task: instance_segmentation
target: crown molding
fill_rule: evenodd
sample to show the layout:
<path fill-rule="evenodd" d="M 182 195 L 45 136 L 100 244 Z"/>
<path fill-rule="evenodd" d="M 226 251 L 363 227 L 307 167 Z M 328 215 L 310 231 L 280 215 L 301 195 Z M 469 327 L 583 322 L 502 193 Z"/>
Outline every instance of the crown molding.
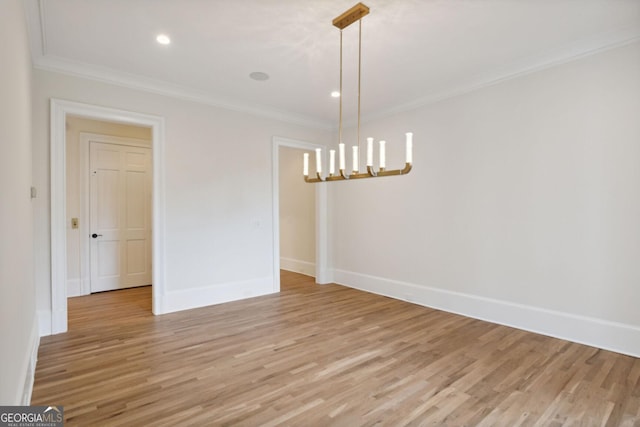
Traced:
<path fill-rule="evenodd" d="M 33 66 L 36 68 L 152 93 L 276 120 L 315 129 L 336 131 L 337 127 L 335 123 L 278 109 L 264 105 L 243 103 L 237 100 L 205 94 L 193 88 L 177 85 L 161 80 L 54 56 L 47 52 L 45 0 L 25 0 L 25 11 L 29 33 Z M 426 95 L 408 102 L 362 115 L 362 122 L 367 122 L 418 109 L 448 99 L 519 77 L 640 41 L 640 27 L 626 27 L 603 33 L 533 56 L 528 56 L 486 72 L 472 76 L 456 84 L 446 85 Z M 355 126 L 355 119 L 344 121 L 347 127 Z"/>
<path fill-rule="evenodd" d="M 46 33 L 45 4 L 44 0 L 25 0 L 25 12 L 29 34 L 32 62 L 34 68 L 91 80 L 189 101 L 234 111 L 255 115 L 309 128 L 324 130 L 333 130 L 333 125 L 328 122 L 262 105 L 243 103 L 231 99 L 207 95 L 195 89 L 174 84 L 164 81 L 95 65 L 67 59 L 48 54 Z"/>
<path fill-rule="evenodd" d="M 262 105 L 242 103 L 231 99 L 207 95 L 194 89 L 160 80 L 99 66 L 70 60 L 52 55 L 35 57 L 33 64 L 36 69 L 55 72 L 86 79 L 185 100 L 220 108 L 254 115 L 315 129 L 326 130 L 331 130 L 332 126 L 327 122 Z"/>
<path fill-rule="evenodd" d="M 45 36 L 46 33 L 45 28 L 44 2 L 41 0 L 25 0 L 23 3 L 29 38 L 32 62 L 35 63 L 36 59 L 45 55 L 47 42 Z"/>
<path fill-rule="evenodd" d="M 634 43 L 640 42 L 640 27 L 628 27 L 621 29 L 601 34 L 568 45 L 562 46 L 534 57 L 527 57 L 484 73 L 474 76 L 459 84 L 444 88 L 410 102 L 377 111 L 363 116 L 363 123 L 418 109 L 451 98 L 468 93 L 506 81 L 584 58 L 593 55 Z M 349 125 L 354 124 L 350 120 Z"/>

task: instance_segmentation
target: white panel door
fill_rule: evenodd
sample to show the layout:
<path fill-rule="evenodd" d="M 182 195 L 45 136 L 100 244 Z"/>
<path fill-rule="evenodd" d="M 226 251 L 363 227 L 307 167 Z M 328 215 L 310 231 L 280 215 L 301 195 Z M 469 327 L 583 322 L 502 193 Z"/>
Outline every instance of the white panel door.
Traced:
<path fill-rule="evenodd" d="M 151 283 L 151 150 L 147 148 L 95 142 L 90 142 L 90 248 L 91 292 L 95 292 L 147 285 Z"/>

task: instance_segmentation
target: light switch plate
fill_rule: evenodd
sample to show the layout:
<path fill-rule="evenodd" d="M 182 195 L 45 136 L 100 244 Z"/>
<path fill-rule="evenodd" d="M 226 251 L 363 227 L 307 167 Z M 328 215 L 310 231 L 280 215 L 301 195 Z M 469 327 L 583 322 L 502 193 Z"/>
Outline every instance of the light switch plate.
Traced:
<path fill-rule="evenodd" d="M 72 218 L 71 221 L 72 229 L 76 229 L 78 228 L 78 224 L 79 222 L 78 218 Z"/>

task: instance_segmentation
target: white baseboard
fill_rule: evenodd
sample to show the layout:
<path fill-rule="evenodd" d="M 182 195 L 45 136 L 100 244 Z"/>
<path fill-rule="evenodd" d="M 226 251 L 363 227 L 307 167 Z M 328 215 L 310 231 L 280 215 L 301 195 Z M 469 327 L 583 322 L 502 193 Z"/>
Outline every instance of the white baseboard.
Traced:
<path fill-rule="evenodd" d="M 65 301 L 64 311 L 59 309 L 52 312 L 51 321 L 52 319 L 51 328 L 51 334 L 55 334 L 67 332 L 67 315 L 68 317 L 66 303 Z"/>
<path fill-rule="evenodd" d="M 67 331 L 67 312 L 60 310 L 53 312 L 49 310 L 38 310 L 37 312 L 39 328 L 39 334 L 41 337 L 65 332 Z"/>
<path fill-rule="evenodd" d="M 67 279 L 67 297 L 71 297 L 80 296 L 83 294 L 82 291 L 82 283 L 81 279 Z"/>
<path fill-rule="evenodd" d="M 45 336 L 51 335 L 52 333 L 51 315 L 52 315 L 51 311 L 39 310 L 37 312 L 38 321 L 39 335 L 40 337 Z"/>
<path fill-rule="evenodd" d="M 303 274 L 308 276 L 315 277 L 316 275 L 315 267 L 315 263 L 299 260 L 290 258 L 280 257 L 280 268 L 285 270 Z"/>
<path fill-rule="evenodd" d="M 211 285 L 211 286 L 175 291 L 168 291 L 159 298 L 160 304 L 157 314 L 161 314 L 201 307 L 248 298 L 264 295 L 276 292 L 274 288 L 273 278 L 271 277 L 238 282 Z"/>
<path fill-rule="evenodd" d="M 16 405 L 26 406 L 30 405 L 35 375 L 38 351 L 40 340 L 38 321 L 37 316 L 34 316 L 32 328 L 29 336 L 28 353 L 27 353 L 23 364 L 24 382 L 23 386 L 18 392 L 15 402 Z"/>
<path fill-rule="evenodd" d="M 336 283 L 362 290 L 465 316 L 587 345 L 640 358 L 640 327 L 636 326 L 536 307 L 435 288 L 397 281 L 340 270 L 334 270 L 334 278 Z"/>

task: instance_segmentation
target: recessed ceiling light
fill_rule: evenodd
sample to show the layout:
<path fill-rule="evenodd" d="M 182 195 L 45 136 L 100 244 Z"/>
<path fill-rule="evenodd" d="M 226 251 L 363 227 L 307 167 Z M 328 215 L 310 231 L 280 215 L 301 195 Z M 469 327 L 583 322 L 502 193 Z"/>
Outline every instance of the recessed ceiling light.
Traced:
<path fill-rule="evenodd" d="M 269 79 L 269 75 L 263 72 L 253 72 L 249 74 L 249 76 L 250 78 L 257 81 L 264 81 Z"/>
<path fill-rule="evenodd" d="M 161 44 L 166 45 L 170 44 L 171 40 L 170 39 L 167 35 L 163 34 L 159 34 L 156 38 L 157 42 Z"/>
<path fill-rule="evenodd" d="M 332 93 L 331 91 L 331 96 L 335 98 L 341 97 L 340 96 L 340 92 L 338 91 L 333 91 Z"/>

